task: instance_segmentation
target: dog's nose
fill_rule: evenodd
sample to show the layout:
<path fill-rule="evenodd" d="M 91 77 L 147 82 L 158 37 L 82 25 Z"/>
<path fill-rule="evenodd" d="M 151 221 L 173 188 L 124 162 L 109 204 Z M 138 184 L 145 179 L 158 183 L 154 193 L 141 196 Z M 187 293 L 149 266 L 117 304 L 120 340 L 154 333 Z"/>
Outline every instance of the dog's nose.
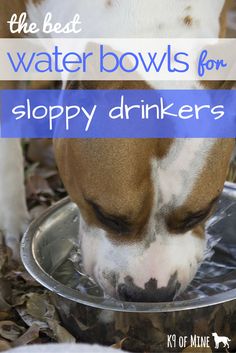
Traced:
<path fill-rule="evenodd" d="M 172 301 L 180 287 L 178 284 L 166 287 L 157 288 L 157 281 L 154 279 L 150 279 L 145 285 L 145 289 L 140 288 L 134 285 L 132 279 L 127 279 L 126 277 L 125 283 L 120 284 L 118 287 L 118 296 L 120 300 L 132 302 L 163 302 Z"/>

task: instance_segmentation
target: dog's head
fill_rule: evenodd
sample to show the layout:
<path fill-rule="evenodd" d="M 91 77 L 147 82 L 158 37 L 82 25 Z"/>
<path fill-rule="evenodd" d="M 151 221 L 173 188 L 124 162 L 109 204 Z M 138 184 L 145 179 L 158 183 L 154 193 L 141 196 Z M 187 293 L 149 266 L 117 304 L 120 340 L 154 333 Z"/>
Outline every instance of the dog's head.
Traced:
<path fill-rule="evenodd" d="M 72 199 L 78 204 L 81 213 L 80 230 L 80 238 L 85 271 L 96 279 L 106 292 L 126 300 L 146 301 L 167 300 L 173 298 L 177 291 L 184 289 L 192 279 L 203 257 L 205 246 L 205 241 L 203 228 L 204 222 L 210 215 L 223 187 L 227 168 L 234 142 L 230 140 L 194 139 L 107 139 L 83 140 L 70 139 L 66 140 L 55 140 L 55 149 L 61 176 Z"/>

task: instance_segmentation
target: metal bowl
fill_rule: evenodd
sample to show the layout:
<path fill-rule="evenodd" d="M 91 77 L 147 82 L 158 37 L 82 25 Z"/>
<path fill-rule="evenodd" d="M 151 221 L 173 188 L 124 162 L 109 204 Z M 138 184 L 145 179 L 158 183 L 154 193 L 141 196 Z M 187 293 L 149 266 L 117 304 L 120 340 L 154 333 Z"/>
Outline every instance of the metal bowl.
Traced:
<path fill-rule="evenodd" d="M 214 295 L 194 299 L 160 303 L 141 303 L 120 301 L 107 297 L 90 295 L 69 287 L 58 281 L 57 277 L 53 275 L 55 271 L 68 256 L 75 245 L 78 244 L 78 235 L 79 213 L 78 207 L 67 197 L 50 208 L 31 224 L 24 236 L 21 245 L 21 255 L 24 266 L 33 277 L 46 288 L 66 298 L 78 303 L 101 309 L 105 309 L 115 311 L 142 313 L 159 312 L 170 312 L 200 308 L 227 302 L 236 298 L 236 288 Z M 233 235 L 236 228 L 236 217 L 229 218 L 225 217 L 223 228 L 224 228 L 224 239 L 229 243 L 233 240 L 236 244 L 236 236 Z M 230 205 L 236 201 L 236 184 L 226 183 L 221 201 Z M 222 219 L 220 218 L 216 226 L 222 228 Z M 226 223 L 230 223 L 225 227 Z"/>
<path fill-rule="evenodd" d="M 210 289 L 205 294 L 191 298 L 184 296 L 182 300 L 162 303 L 139 303 L 118 301 L 105 296 L 100 291 L 92 293 L 83 290 L 83 286 L 75 289 L 78 278 L 86 279 L 86 274 L 81 273 L 72 260 L 77 256 L 78 242 L 79 211 L 76 205 L 67 198 L 61 201 L 49 209 L 30 225 L 22 240 L 21 249 L 22 260 L 27 270 L 38 282 L 51 291 L 57 294 L 59 308 L 63 306 L 61 297 L 65 298 L 72 303 L 74 312 L 76 306 L 92 314 L 92 322 L 96 312 L 113 314 L 116 330 L 119 326 L 119 332 L 123 332 L 123 337 L 132 335 L 132 340 L 142 340 L 142 345 L 135 351 L 153 351 L 157 352 L 170 351 L 164 338 L 169 333 L 189 336 L 193 332 L 211 337 L 211 333 L 218 330 L 218 333 L 232 338 L 231 345 L 236 345 L 232 336 L 235 331 L 236 315 L 236 216 L 236 184 L 226 183 L 216 214 L 212 218 L 208 225 L 208 230 L 213 238 L 222 237 L 221 241 L 216 241 L 215 252 L 211 260 L 203 264 L 201 276 L 206 276 L 208 281 L 203 287 Z M 90 339 L 91 332 L 86 336 L 85 341 L 104 343 L 110 344 L 109 339 L 100 340 L 101 332 L 107 332 L 107 337 L 111 337 L 111 328 L 104 327 L 98 330 L 97 338 Z M 71 320 L 69 329 L 76 335 L 75 321 Z M 139 328 L 130 330 L 130 326 L 137 324 Z M 211 289 L 213 281 L 216 285 L 217 291 Z M 83 339 L 78 328 L 78 340 Z M 95 326 L 103 325 L 98 319 Z M 147 318 L 151 323 L 151 329 L 147 322 Z M 68 319 L 63 324 L 68 325 Z M 182 351 L 176 348 L 175 352 Z M 130 350 L 134 348 L 132 343 Z"/>

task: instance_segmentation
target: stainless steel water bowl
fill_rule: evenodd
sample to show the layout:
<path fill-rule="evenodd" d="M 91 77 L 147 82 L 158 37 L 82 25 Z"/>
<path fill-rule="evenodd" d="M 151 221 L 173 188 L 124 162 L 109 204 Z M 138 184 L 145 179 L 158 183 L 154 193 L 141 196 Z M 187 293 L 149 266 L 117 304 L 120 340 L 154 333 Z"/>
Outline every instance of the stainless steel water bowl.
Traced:
<path fill-rule="evenodd" d="M 76 205 L 66 198 L 47 210 L 44 214 L 32 223 L 23 238 L 21 248 L 21 254 L 24 265 L 30 274 L 45 287 L 61 296 L 78 303 L 97 308 L 115 311 L 142 313 L 148 313 L 171 312 L 207 307 L 230 301 L 236 298 L 236 289 L 231 287 L 227 290 L 223 289 L 217 294 L 204 296 L 191 299 L 162 303 L 144 303 L 124 302 L 112 299 L 103 295 L 102 291 L 85 291 L 77 282 L 86 279 L 86 275 L 77 270 L 75 265 L 71 259 L 75 255 L 78 239 L 79 210 Z M 218 233 L 224 238 L 224 245 L 236 243 L 236 238 L 235 234 L 236 226 L 236 217 L 228 217 L 228 213 L 225 217 L 219 217 L 218 221 L 213 222 L 213 234 Z M 222 209 L 227 210 L 231 207 L 236 213 L 236 206 L 231 206 L 235 203 L 236 197 L 236 189 L 234 184 L 226 183 L 219 208 L 218 214 L 222 215 Z"/>

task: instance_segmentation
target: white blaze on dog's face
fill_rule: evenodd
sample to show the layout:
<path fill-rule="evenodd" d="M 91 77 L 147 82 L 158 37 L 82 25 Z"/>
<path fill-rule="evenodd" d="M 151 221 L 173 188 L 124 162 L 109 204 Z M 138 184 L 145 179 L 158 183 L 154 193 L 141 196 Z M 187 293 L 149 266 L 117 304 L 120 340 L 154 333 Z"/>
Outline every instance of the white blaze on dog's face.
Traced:
<path fill-rule="evenodd" d="M 202 225 L 209 215 L 223 187 L 229 159 L 234 142 L 230 140 L 184 139 L 173 140 L 149 139 L 140 140 L 124 139 L 116 139 L 110 140 L 97 139 L 93 140 L 56 140 L 55 144 L 58 163 L 65 185 L 74 201 L 78 204 L 81 212 L 80 237 L 84 267 L 86 272 L 97 280 L 108 294 L 128 300 L 144 301 L 167 300 L 172 298 L 180 289 L 184 289 L 192 279 L 203 257 L 205 246 L 205 239 Z"/>

